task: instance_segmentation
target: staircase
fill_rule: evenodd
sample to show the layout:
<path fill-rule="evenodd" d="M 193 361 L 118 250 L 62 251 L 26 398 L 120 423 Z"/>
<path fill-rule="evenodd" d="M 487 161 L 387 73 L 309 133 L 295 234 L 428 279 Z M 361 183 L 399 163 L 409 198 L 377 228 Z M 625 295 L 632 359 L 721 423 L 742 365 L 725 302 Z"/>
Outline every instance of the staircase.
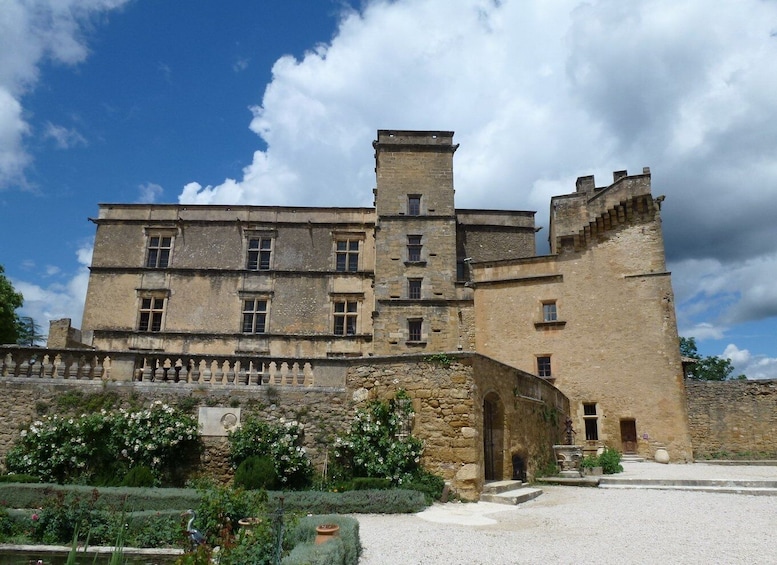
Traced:
<path fill-rule="evenodd" d="M 480 502 L 488 502 L 515 505 L 531 500 L 542 494 L 542 490 L 537 488 L 527 486 L 528 484 L 520 481 L 512 480 L 505 480 L 501 481 L 495 481 L 486 483 L 483 488 L 480 498 Z"/>

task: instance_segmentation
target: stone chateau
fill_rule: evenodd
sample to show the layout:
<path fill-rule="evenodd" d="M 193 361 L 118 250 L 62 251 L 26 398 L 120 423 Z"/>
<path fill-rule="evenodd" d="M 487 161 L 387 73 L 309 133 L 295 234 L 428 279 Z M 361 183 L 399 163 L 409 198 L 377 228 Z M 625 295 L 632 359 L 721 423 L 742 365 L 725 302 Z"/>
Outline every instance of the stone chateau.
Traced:
<path fill-rule="evenodd" d="M 101 204 L 99 210 L 93 258 L 81 332 L 65 321 L 52 324 L 46 355 L 17 348 L 0 351 L 2 385 L 18 387 L 7 395 L 16 421 L 34 417 L 33 406 L 56 393 L 56 386 L 104 386 L 150 398 L 191 396 L 229 413 L 260 406 L 266 416 L 306 417 L 306 442 L 315 461 L 322 464 L 329 440 L 367 399 L 392 397 L 400 387 L 409 393 L 416 412 L 411 431 L 425 441 L 424 466 L 444 476 L 464 497 L 475 498 L 486 480 L 511 477 L 517 463 L 530 474 L 550 459 L 565 417 L 571 417 L 577 441 L 591 451 L 605 445 L 650 458 L 658 447 L 666 447 L 673 461 L 691 461 L 692 451 L 670 276 L 666 270 L 660 216 L 662 199 L 652 196 L 649 169 L 633 176 L 619 170 L 609 185 L 597 187 L 593 177 L 580 177 L 572 193 L 554 197 L 550 204 L 550 255 L 536 256 L 534 211 L 456 209 L 454 199 L 453 132 L 379 130 L 374 142 L 376 181 L 373 207 L 356 208 L 127 204 Z M 13 440 L 0 431 L 0 452 Z M 211 467 L 220 457 L 208 455 Z"/>
<path fill-rule="evenodd" d="M 257 355 L 290 358 L 335 358 L 473 351 L 548 381 L 569 397 L 578 444 L 605 445 L 650 457 L 657 446 L 666 447 L 675 461 L 692 457 L 670 275 L 666 270 L 660 216 L 662 198 L 652 196 L 650 170 L 634 175 L 615 171 L 611 185 L 597 187 L 593 177 L 580 177 L 572 193 L 554 197 L 550 204 L 550 255 L 536 257 L 534 212 L 457 209 L 454 201 L 453 132 L 379 130 L 374 146 L 376 178 L 373 208 L 347 208 L 102 204 L 96 219 L 97 232 L 82 328 L 85 342 L 99 349 L 192 354 Z M 497 398 L 485 410 L 496 410 L 507 399 Z"/>

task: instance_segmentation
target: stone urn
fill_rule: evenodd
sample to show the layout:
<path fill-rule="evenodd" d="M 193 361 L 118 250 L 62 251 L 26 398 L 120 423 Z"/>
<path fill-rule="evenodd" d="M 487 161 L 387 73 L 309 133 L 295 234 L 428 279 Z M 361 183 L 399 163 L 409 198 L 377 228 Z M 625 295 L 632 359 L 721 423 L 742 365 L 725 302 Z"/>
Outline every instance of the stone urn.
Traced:
<path fill-rule="evenodd" d="M 654 461 L 660 463 L 665 464 L 669 464 L 670 459 L 668 451 L 664 448 L 657 448 L 654 454 Z"/>
<path fill-rule="evenodd" d="M 256 526 L 262 522 L 262 518 L 253 517 L 238 519 L 238 524 L 241 529 L 247 535 L 253 535 L 253 530 Z"/>
<path fill-rule="evenodd" d="M 336 524 L 322 524 L 316 527 L 316 531 L 317 535 L 315 539 L 315 546 L 326 542 L 332 539 L 339 534 L 339 526 Z"/>
<path fill-rule="evenodd" d="M 554 445 L 553 448 L 557 463 L 560 470 L 560 476 L 564 477 L 575 478 L 581 477 L 579 466 L 582 456 L 583 451 L 582 446 L 572 445 Z"/>

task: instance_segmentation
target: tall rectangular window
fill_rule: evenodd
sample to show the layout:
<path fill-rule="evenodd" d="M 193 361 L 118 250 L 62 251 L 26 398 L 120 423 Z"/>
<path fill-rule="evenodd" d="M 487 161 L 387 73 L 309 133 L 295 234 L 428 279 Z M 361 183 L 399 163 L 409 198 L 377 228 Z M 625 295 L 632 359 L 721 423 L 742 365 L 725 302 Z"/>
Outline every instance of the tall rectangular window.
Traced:
<path fill-rule="evenodd" d="M 408 298 L 414 300 L 421 299 L 422 279 L 408 279 Z"/>
<path fill-rule="evenodd" d="M 595 403 L 583 403 L 584 412 L 585 434 L 587 441 L 598 441 L 598 420 L 597 407 Z"/>
<path fill-rule="evenodd" d="M 557 310 L 556 301 L 546 302 L 542 304 L 543 310 L 543 322 L 553 322 L 558 320 L 557 314 Z"/>
<path fill-rule="evenodd" d="M 419 216 L 421 212 L 421 195 L 408 195 L 408 216 Z"/>
<path fill-rule="evenodd" d="M 422 254 L 422 235 L 408 235 L 407 253 L 409 262 L 420 262 Z"/>
<path fill-rule="evenodd" d="M 259 333 L 265 333 L 267 326 L 267 306 L 268 302 L 266 299 L 254 298 L 243 300 L 242 323 L 242 333 L 254 334 Z"/>
<path fill-rule="evenodd" d="M 164 312 L 165 298 L 157 297 L 149 297 L 141 299 L 139 314 L 138 330 L 144 332 L 157 332 L 161 331 L 162 321 Z"/>
<path fill-rule="evenodd" d="M 273 239 L 269 237 L 259 237 L 257 238 L 250 238 L 248 242 L 248 251 L 246 268 L 249 270 L 270 270 L 271 264 L 273 245 Z"/>
<path fill-rule="evenodd" d="M 538 376 L 545 378 L 552 378 L 551 363 L 551 356 L 537 356 L 537 372 Z"/>
<path fill-rule="evenodd" d="M 151 268 L 166 268 L 169 263 L 170 254 L 172 246 L 172 237 L 168 236 L 149 236 L 148 241 L 146 267 Z"/>
<path fill-rule="evenodd" d="M 422 319 L 409 319 L 408 322 L 408 341 L 413 341 L 420 342 L 422 339 Z"/>
<path fill-rule="evenodd" d="M 341 300 L 334 303 L 334 333 L 337 335 L 355 335 L 357 331 L 358 302 L 354 300 Z"/>
<path fill-rule="evenodd" d="M 344 239 L 336 241 L 336 271 L 341 272 L 354 272 L 358 271 L 359 257 L 359 239 Z"/>

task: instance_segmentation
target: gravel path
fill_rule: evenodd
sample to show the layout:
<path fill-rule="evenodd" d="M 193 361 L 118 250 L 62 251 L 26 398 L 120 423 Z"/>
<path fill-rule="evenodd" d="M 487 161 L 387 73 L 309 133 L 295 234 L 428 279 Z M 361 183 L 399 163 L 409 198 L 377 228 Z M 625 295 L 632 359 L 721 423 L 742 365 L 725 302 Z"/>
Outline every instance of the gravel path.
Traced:
<path fill-rule="evenodd" d="M 543 496 L 515 507 L 489 503 L 436 505 L 422 514 L 405 516 L 359 515 L 360 532 L 364 549 L 360 565 L 435 564 L 547 564 L 551 563 L 644 564 L 777 563 L 777 545 L 774 534 L 777 524 L 777 497 L 681 491 L 626 490 L 552 486 L 543 486 Z M 623 476 L 639 476 L 685 478 L 760 478 L 777 479 L 777 467 L 747 467 L 727 468 L 710 465 L 675 465 L 654 467 L 655 463 L 629 464 Z"/>

